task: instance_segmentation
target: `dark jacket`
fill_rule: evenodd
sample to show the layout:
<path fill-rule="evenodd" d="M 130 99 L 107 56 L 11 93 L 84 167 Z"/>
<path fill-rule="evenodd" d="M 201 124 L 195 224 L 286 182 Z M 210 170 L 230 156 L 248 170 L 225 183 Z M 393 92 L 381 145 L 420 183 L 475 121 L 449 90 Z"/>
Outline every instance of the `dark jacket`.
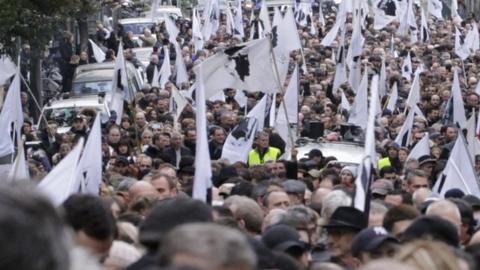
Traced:
<path fill-rule="evenodd" d="M 163 152 L 163 156 L 166 157 L 168 157 L 168 162 L 174 166 L 176 166 L 177 162 L 177 157 L 175 149 L 171 147 L 167 147 Z M 186 156 L 192 156 L 192 154 L 190 150 L 186 147 L 185 146 L 181 146 L 180 151 L 180 158 L 182 159 Z"/>

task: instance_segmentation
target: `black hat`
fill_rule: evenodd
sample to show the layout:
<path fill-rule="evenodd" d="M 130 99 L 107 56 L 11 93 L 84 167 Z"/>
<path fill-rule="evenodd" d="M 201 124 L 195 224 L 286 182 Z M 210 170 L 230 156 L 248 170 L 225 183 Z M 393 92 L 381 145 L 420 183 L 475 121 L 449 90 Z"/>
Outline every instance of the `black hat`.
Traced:
<path fill-rule="evenodd" d="M 288 250 L 296 248 L 304 251 L 308 249 L 308 244 L 301 241 L 300 238 L 300 234 L 296 230 L 289 226 L 284 224 L 277 224 L 279 225 L 274 225 L 266 229 L 266 230 L 262 235 L 262 241 L 266 246 L 272 250 L 276 251 L 285 252 Z"/>
<path fill-rule="evenodd" d="M 402 242 L 415 240 L 423 238 L 440 241 L 454 247 L 458 247 L 459 243 L 459 238 L 457 228 L 450 222 L 444 219 L 437 216 L 422 216 L 417 219 L 406 229 L 401 238 Z"/>
<path fill-rule="evenodd" d="M 398 243 L 398 240 L 392 236 L 389 235 L 385 228 L 381 227 L 372 227 L 363 229 L 360 233 L 356 235 L 352 242 L 351 251 L 353 256 L 358 257 L 361 252 L 367 252 L 372 251 L 378 248 L 382 244 L 387 241 Z"/>
<path fill-rule="evenodd" d="M 429 155 L 424 155 L 418 158 L 419 167 L 420 166 L 422 166 L 428 163 L 432 163 L 434 164 L 436 163 L 436 159 L 435 159 Z"/>
<path fill-rule="evenodd" d="M 330 219 L 328 224 L 322 227 L 329 229 L 330 228 L 343 228 L 350 229 L 354 231 L 360 231 L 366 227 L 364 213 L 353 207 L 349 207 L 343 206 L 337 208 L 333 213 Z"/>
<path fill-rule="evenodd" d="M 452 198 L 456 198 L 460 199 L 465 196 L 465 194 L 462 190 L 457 188 L 452 188 L 454 189 L 450 189 L 447 191 L 446 192 L 444 196 L 445 199 Z"/>

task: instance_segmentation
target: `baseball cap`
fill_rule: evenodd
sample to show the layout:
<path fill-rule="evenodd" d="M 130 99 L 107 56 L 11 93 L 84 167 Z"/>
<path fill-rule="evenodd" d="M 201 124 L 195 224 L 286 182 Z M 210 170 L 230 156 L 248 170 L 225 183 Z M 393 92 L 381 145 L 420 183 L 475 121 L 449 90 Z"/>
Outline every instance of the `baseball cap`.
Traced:
<path fill-rule="evenodd" d="M 422 166 L 428 163 L 432 163 L 435 164 L 436 162 L 436 160 L 429 155 L 424 155 L 418 158 L 419 167 L 420 166 Z"/>
<path fill-rule="evenodd" d="M 371 186 L 372 194 L 374 194 L 387 195 L 389 191 L 393 191 L 394 189 L 392 182 L 388 180 L 384 179 L 379 179 L 375 181 L 374 181 Z"/>
<path fill-rule="evenodd" d="M 388 234 L 385 228 L 378 226 L 374 226 L 376 227 L 372 227 L 364 229 L 359 233 L 355 237 L 352 242 L 351 251 L 353 256 L 358 257 L 361 252 L 367 252 L 372 251 L 378 248 L 382 244 L 387 241 L 398 243 L 398 240 L 392 236 Z"/>
<path fill-rule="evenodd" d="M 266 246 L 272 250 L 276 251 L 285 252 L 291 249 L 303 250 L 304 251 L 308 249 L 308 244 L 301 241 L 300 238 L 300 234 L 293 228 L 287 225 L 283 224 L 277 224 L 279 225 L 274 225 L 266 229 L 266 230 L 262 235 L 262 241 Z"/>

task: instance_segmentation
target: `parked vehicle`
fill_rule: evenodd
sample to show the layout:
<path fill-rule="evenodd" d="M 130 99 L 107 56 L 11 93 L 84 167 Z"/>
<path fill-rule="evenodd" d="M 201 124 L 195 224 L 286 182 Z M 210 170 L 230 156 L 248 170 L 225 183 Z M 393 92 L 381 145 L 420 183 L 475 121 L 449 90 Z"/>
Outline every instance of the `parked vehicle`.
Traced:
<path fill-rule="evenodd" d="M 118 22 L 123 28 L 124 33 L 131 31 L 133 34 L 133 38 L 141 47 L 142 43 L 142 42 L 139 38 L 139 36 L 143 35 L 145 29 L 150 29 L 150 30 L 155 27 L 156 23 L 154 19 L 147 17 L 135 17 L 137 18 L 132 18 L 120 19 Z"/>
<path fill-rule="evenodd" d="M 297 159 L 299 160 L 307 155 L 312 149 L 317 149 L 322 151 L 324 157 L 333 156 L 337 158 L 337 162 L 343 164 L 357 165 L 361 163 L 364 155 L 364 146 L 361 144 L 353 142 L 337 142 L 321 141 L 305 138 L 301 138 L 297 140 L 297 152 L 298 150 Z"/>
<path fill-rule="evenodd" d="M 44 106 L 41 112 L 38 123 L 34 127 L 35 131 L 45 130 L 48 120 L 55 120 L 58 124 L 58 133 L 62 134 L 68 132 L 70 129 L 76 116 L 82 112 L 83 110 L 88 108 L 93 109 L 97 112 L 99 112 L 103 122 L 109 121 L 110 113 L 109 107 L 104 98 L 93 96 L 89 97 L 82 97 L 69 99 L 55 100 Z"/>
<path fill-rule="evenodd" d="M 100 93 L 105 93 L 107 96 L 106 100 L 108 101 L 112 88 L 114 69 L 114 62 L 110 62 L 108 63 L 101 63 L 84 65 L 80 66 L 76 69 L 76 73 L 73 80 L 73 85 L 71 93 L 72 96 L 77 97 L 93 95 L 97 96 Z M 140 90 L 143 84 L 143 77 L 137 69 L 130 62 L 126 62 L 128 82 L 128 91 L 135 93 Z"/>

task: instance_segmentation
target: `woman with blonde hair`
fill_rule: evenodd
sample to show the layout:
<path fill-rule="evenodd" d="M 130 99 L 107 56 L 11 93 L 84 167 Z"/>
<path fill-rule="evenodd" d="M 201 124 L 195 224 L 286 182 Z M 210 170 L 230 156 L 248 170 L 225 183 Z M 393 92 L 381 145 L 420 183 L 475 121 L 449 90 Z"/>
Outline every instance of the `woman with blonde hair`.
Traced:
<path fill-rule="evenodd" d="M 446 244 L 436 241 L 418 240 L 405 244 L 401 249 L 395 259 L 412 266 L 419 270 L 452 270 L 465 269 L 460 265 L 463 265 L 463 261 L 459 261 L 450 248 Z"/>

